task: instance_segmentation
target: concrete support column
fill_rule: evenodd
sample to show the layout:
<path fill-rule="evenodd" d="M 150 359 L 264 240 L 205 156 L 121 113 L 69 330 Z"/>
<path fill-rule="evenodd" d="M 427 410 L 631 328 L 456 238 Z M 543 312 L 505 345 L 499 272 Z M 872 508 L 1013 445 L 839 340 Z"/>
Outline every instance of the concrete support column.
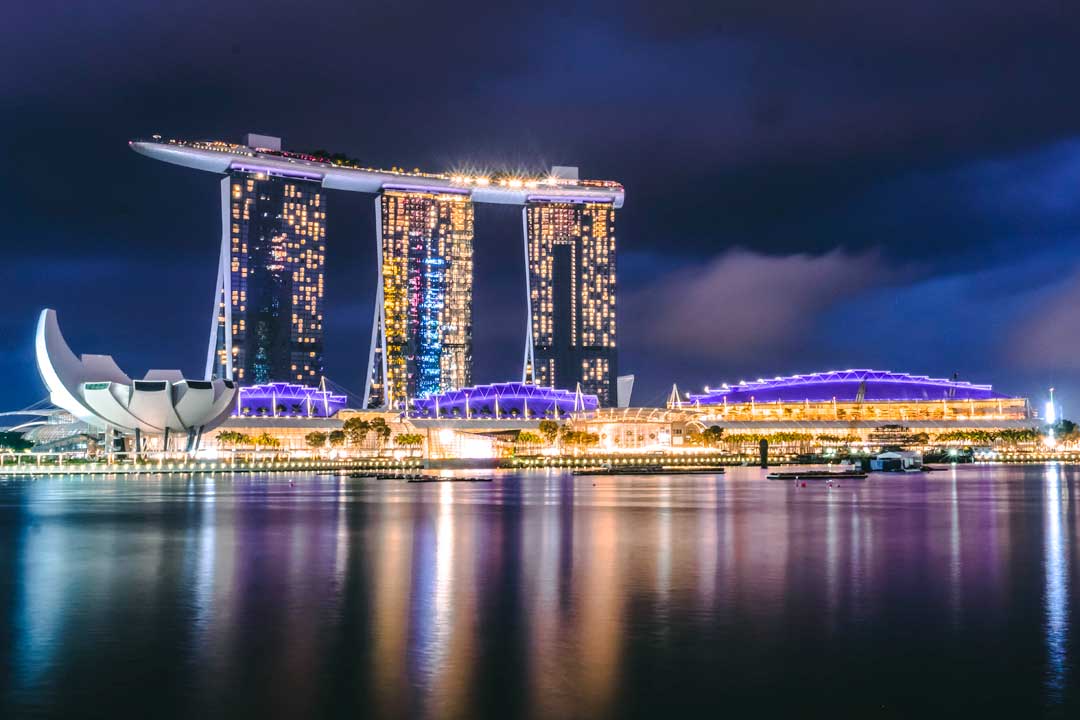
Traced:
<path fill-rule="evenodd" d="M 221 242 L 217 277 L 214 292 L 208 350 L 204 379 L 209 381 L 216 375 L 219 368 L 218 350 L 224 350 L 224 379 L 233 380 L 232 304 L 231 293 L 231 199 L 230 195 L 231 177 L 227 176 L 221 180 Z M 219 330 L 222 331 L 222 345 L 219 349 Z"/>

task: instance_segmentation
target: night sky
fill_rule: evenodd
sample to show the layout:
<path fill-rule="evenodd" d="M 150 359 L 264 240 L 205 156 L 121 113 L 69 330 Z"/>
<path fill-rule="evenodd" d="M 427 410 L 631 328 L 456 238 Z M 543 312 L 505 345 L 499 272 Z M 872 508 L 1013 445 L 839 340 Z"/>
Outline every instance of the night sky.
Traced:
<path fill-rule="evenodd" d="M 90 4 L 41 0 L 9 6 L 0 34 L 0 128 L 5 160 L 0 180 L 5 308 L 0 327 L 0 409 L 18 409 L 45 396 L 33 362 L 32 336 L 38 310 L 53 306 L 75 352 L 110 353 L 134 376 L 153 366 L 202 375 L 219 239 L 218 178 L 150 160 L 127 149 L 127 139 L 151 136 L 238 140 L 248 131 L 282 136 L 288 149 L 327 148 L 378 166 L 540 171 L 554 164 L 580 166 L 583 176 L 619 180 L 626 186 L 626 205 L 618 214 L 620 370 L 638 375 L 634 404 L 662 403 L 673 381 L 685 390 L 760 377 L 860 366 L 962 378 L 1041 401 L 1054 384 L 1069 415 L 1080 413 L 1080 9 L 1075 0 L 795 1 L 455 3 L 98 0 Z M 338 384 L 362 392 L 376 279 L 372 196 L 331 192 L 327 243 L 326 372 Z M 524 266 L 518 207 L 476 206 L 475 381 L 510 379 L 519 373 L 524 335 Z"/>

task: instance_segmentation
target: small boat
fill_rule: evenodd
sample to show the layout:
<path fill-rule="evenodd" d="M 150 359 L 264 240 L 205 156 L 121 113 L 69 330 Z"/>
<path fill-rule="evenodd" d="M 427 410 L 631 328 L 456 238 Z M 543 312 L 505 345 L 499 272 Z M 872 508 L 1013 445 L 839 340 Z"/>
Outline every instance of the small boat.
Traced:
<path fill-rule="evenodd" d="M 854 470 L 831 471 L 825 470 L 802 470 L 800 471 L 776 472 L 768 473 L 766 477 L 771 480 L 819 480 L 852 479 L 862 480 L 867 478 L 867 473 Z"/>

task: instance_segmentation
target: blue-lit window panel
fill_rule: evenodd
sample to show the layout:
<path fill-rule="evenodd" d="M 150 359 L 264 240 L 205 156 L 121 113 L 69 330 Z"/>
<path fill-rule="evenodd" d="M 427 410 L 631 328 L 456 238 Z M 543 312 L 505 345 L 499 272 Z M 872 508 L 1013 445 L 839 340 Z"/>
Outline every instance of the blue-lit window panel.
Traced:
<path fill-rule="evenodd" d="M 382 194 L 384 311 L 386 316 L 388 385 L 391 405 L 400 405 L 407 397 L 430 396 L 451 388 L 467 386 L 471 380 L 472 273 L 473 206 L 465 197 L 432 193 L 387 191 Z"/>

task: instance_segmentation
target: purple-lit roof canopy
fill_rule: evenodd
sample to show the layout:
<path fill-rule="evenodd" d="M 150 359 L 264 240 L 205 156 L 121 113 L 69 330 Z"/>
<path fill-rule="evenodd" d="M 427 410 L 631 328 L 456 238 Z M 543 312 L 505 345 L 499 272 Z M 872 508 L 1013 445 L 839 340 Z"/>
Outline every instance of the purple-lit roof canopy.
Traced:
<path fill-rule="evenodd" d="M 707 389 L 705 393 L 689 395 L 691 403 L 704 405 L 726 403 L 771 402 L 829 402 L 833 400 L 840 402 L 885 402 L 890 401 L 977 400 L 1009 397 L 993 391 L 991 385 L 977 385 L 968 382 L 865 369 L 850 370 L 790 376 Z"/>
<path fill-rule="evenodd" d="M 565 417 L 576 411 L 592 411 L 598 408 L 598 397 L 594 395 L 515 382 L 473 386 L 458 390 L 453 390 L 424 398 L 417 398 L 410 403 L 408 416 L 418 418 L 461 418 L 526 419 L 556 418 Z"/>
<path fill-rule="evenodd" d="M 316 387 L 311 387 L 280 382 L 239 388 L 237 407 L 233 416 L 256 417 L 315 417 L 324 418 L 331 417 L 345 407 L 347 400 L 345 395 L 336 395 Z"/>

